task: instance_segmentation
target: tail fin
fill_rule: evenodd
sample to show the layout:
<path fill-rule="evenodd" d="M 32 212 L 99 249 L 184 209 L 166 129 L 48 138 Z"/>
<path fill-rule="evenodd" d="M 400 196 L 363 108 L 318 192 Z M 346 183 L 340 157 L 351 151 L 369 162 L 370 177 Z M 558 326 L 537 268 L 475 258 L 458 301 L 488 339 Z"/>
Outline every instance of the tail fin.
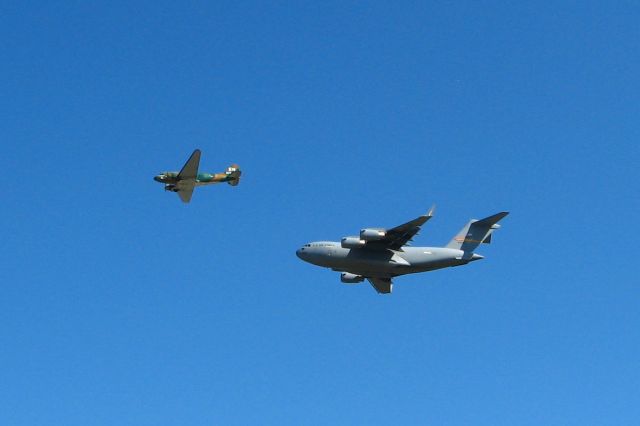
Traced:
<path fill-rule="evenodd" d="M 231 180 L 228 181 L 228 184 L 232 186 L 236 186 L 239 184 L 240 180 L 241 172 L 240 168 L 237 164 L 233 164 L 227 168 L 227 174 L 231 175 Z"/>
<path fill-rule="evenodd" d="M 479 244 L 484 243 L 489 244 L 491 241 L 491 235 L 494 230 L 501 227 L 496 223 L 509 214 L 507 212 L 501 212 L 480 220 L 472 220 L 448 243 L 446 247 L 462 250 L 466 253 L 473 253 Z"/>

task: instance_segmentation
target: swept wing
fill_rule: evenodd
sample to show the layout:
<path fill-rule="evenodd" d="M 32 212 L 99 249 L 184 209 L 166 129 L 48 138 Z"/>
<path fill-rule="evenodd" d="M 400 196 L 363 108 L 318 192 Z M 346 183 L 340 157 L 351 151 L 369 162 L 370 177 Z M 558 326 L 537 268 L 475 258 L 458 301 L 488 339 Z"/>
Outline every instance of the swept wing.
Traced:
<path fill-rule="evenodd" d="M 379 240 L 369 242 L 366 247 L 375 248 L 383 248 L 395 250 L 400 250 L 405 245 L 407 245 L 420 230 L 422 225 L 432 218 L 436 207 L 432 207 L 428 213 L 399 226 L 386 230 L 385 236 Z"/>
<path fill-rule="evenodd" d="M 379 293 L 384 294 L 388 294 L 392 292 L 393 284 L 391 278 L 367 278 L 367 279 L 375 290 Z"/>

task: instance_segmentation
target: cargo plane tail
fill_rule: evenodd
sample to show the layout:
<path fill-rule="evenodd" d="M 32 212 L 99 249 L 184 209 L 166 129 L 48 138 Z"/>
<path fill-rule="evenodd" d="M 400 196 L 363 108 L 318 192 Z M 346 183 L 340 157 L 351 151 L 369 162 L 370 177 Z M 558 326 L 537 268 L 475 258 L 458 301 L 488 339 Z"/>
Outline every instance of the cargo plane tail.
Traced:
<path fill-rule="evenodd" d="M 491 241 L 491 236 L 494 230 L 501 226 L 496 223 L 509 214 L 506 212 L 501 212 L 480 220 L 472 220 L 465 225 L 460 231 L 445 247 L 464 251 L 466 255 L 471 256 L 476 248 L 482 243 L 489 244 Z"/>

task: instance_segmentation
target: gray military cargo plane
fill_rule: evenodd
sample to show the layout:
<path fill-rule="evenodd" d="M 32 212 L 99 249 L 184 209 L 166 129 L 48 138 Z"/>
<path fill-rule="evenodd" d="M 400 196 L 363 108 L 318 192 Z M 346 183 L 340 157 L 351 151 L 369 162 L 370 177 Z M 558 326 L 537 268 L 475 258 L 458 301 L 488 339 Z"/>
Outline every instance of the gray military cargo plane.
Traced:
<path fill-rule="evenodd" d="M 420 230 L 421 226 L 433 217 L 434 207 L 428 213 L 404 224 L 391 229 L 371 228 L 362 229 L 359 236 L 353 236 L 342 238 L 341 242 L 322 241 L 306 244 L 296 251 L 296 255 L 304 261 L 340 272 L 342 283 L 360 283 L 366 278 L 378 293 L 388 294 L 392 292 L 392 279 L 397 276 L 434 270 L 449 267 L 464 265 L 484 257 L 473 252 L 481 243 L 490 244 L 492 232 L 500 227 L 497 223 L 509 213 L 501 212 L 480 220 L 471 220 L 461 230 L 445 247 L 411 247 L 407 245 Z"/>

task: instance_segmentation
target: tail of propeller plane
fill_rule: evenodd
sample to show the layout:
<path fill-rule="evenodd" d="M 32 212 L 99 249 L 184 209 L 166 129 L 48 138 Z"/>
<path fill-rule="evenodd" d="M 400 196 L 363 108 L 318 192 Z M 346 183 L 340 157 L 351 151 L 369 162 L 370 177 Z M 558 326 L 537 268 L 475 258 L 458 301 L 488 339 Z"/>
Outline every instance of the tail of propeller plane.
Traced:
<path fill-rule="evenodd" d="M 236 186 L 238 185 L 240 181 L 241 171 L 239 165 L 235 164 L 233 164 L 227 168 L 227 174 L 229 174 L 232 178 L 233 179 L 228 181 L 228 184 L 232 186 Z"/>

